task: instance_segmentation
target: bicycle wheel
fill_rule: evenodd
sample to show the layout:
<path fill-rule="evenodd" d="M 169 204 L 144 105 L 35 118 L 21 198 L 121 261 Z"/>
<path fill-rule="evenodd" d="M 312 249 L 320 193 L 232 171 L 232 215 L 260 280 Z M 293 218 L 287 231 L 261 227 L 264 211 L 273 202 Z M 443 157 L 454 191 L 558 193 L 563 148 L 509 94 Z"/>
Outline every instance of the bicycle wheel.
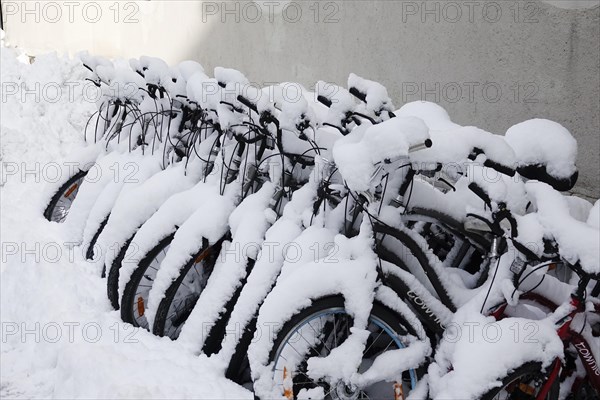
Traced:
<path fill-rule="evenodd" d="M 600 392 L 594 388 L 590 381 L 588 376 L 585 376 L 585 380 L 576 392 L 573 399 L 582 400 L 596 400 L 600 398 Z"/>
<path fill-rule="evenodd" d="M 119 251 L 116 258 L 112 262 L 110 270 L 108 271 L 107 282 L 107 295 L 110 302 L 112 306 L 115 310 L 119 310 L 118 288 L 119 280 L 119 272 L 123 261 L 126 255 L 127 250 L 131 243 L 135 235 L 135 232 L 124 244 Z"/>
<path fill-rule="evenodd" d="M 280 389 L 283 396 L 289 398 L 297 398 L 302 390 L 322 390 L 325 399 L 389 399 L 398 398 L 398 391 L 406 395 L 416 386 L 418 375 L 416 369 L 403 372 L 401 382 L 377 382 L 367 387 L 360 387 L 340 381 L 336 382 L 315 381 L 307 375 L 307 362 L 309 358 L 326 356 L 349 336 L 352 325 L 352 319 L 345 310 L 343 296 L 333 296 L 314 301 L 311 306 L 303 310 L 289 320 L 278 334 L 270 355 L 270 362 L 273 362 L 273 384 Z M 385 307 L 376 303 L 372 309 L 368 327 L 370 334 L 358 373 L 366 371 L 377 356 L 386 351 L 405 347 L 402 338 L 408 333 L 399 316 Z"/>
<path fill-rule="evenodd" d="M 79 171 L 59 188 L 50 201 L 45 210 L 43 215 L 48 221 L 62 223 L 66 218 L 73 202 L 74 201 L 88 171 Z"/>
<path fill-rule="evenodd" d="M 141 327 L 149 330 L 149 325 L 146 319 L 145 314 L 149 294 L 161 263 L 167 253 L 174 236 L 174 233 L 161 240 L 143 257 L 125 287 L 121 301 L 121 317 L 124 322 L 130 323 L 137 327 Z"/>
<path fill-rule="evenodd" d="M 517 368 L 502 380 L 502 385 L 489 391 L 480 398 L 483 400 L 536 400 L 542 388 L 548 377 L 543 371 L 540 363 L 534 362 L 529 362 Z M 550 400 L 558 399 L 559 391 L 559 381 L 555 379 L 545 399 Z"/>
<path fill-rule="evenodd" d="M 86 252 L 86 259 L 89 260 L 93 260 L 96 254 L 94 248 L 100 235 L 105 227 L 107 223 L 110 216 L 110 213 L 101 223 L 88 245 Z"/>
<path fill-rule="evenodd" d="M 212 272 L 220 251 L 221 241 L 212 246 L 206 245 L 193 257 L 188 262 L 180 271 L 180 275 L 173 282 L 167 290 L 157 309 L 152 331 L 155 335 L 162 336 L 167 336 L 174 340 L 178 338 L 180 332 L 184 324 L 191 313 L 205 287 Z"/>

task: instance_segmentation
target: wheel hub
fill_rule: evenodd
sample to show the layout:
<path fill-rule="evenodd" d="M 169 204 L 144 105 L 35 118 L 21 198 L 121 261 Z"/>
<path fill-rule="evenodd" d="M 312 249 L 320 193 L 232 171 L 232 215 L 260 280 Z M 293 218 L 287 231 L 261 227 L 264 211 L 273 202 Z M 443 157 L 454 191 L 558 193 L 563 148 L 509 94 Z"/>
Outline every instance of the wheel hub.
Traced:
<path fill-rule="evenodd" d="M 346 385 L 343 381 L 339 381 L 335 386 L 335 388 L 332 393 L 332 398 L 339 400 L 354 400 L 359 399 L 360 391 L 357 386 L 351 385 Z"/>

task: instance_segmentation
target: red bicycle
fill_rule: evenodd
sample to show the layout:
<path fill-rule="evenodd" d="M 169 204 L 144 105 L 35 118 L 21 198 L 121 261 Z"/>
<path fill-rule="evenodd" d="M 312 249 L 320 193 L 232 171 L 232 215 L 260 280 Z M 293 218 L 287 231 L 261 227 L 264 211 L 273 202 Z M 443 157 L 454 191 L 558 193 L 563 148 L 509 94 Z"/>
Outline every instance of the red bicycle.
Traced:
<path fill-rule="evenodd" d="M 527 301 L 551 310 L 555 314 L 556 326 L 556 332 L 564 344 L 564 361 L 557 358 L 547 370 L 543 370 L 540 363 L 532 362 L 526 363 L 515 369 L 503 379 L 501 386 L 493 389 L 483 396 L 482 400 L 501 399 L 525 399 L 536 400 L 559 399 L 560 385 L 568 393 L 567 400 L 585 400 L 600 399 L 600 365 L 593 352 L 588 340 L 590 332 L 593 338 L 600 336 L 599 329 L 594 330 L 588 320 L 588 312 L 600 317 L 600 302 L 592 298 L 593 310 L 586 310 L 586 290 L 591 280 L 600 280 L 600 274 L 591 274 L 584 271 L 578 264 L 574 265 L 565 264 L 573 270 L 580 278 L 577 286 L 566 303 L 560 306 L 539 291 L 531 290 L 520 296 L 520 301 Z M 508 303 L 506 302 L 493 308 L 490 314 L 497 319 L 503 319 L 506 315 Z M 578 315 L 583 315 L 582 327 L 577 329 L 572 324 Z M 524 269 L 517 276 L 517 281 L 525 273 Z M 588 338 L 584 337 L 584 329 L 586 330 Z M 594 322 L 598 323 L 599 319 Z"/>

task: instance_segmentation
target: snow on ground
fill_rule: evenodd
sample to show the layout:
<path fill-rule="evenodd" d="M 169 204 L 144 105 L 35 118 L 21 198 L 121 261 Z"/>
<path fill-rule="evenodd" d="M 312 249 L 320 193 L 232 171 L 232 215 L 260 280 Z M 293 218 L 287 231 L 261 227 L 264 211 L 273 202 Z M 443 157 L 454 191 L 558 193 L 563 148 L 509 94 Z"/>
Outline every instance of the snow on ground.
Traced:
<path fill-rule="evenodd" d="M 82 250 L 65 245 L 68 235 L 64 226 L 43 220 L 40 196 L 45 180 L 50 178 L 50 164 L 83 147 L 83 128 L 95 106 L 93 102 L 85 101 L 81 93 L 83 72 L 78 62 L 52 54 L 37 57 L 32 65 L 20 63 L 14 50 L 2 48 L 2 103 L 1 132 L 2 182 L 0 198 L 2 250 L 0 271 L 2 335 L 0 365 L 0 398 L 233 398 L 237 399 L 252 398 L 250 392 L 215 374 L 214 370 L 207 362 L 186 351 L 175 342 L 160 338 L 121 322 L 117 311 L 112 311 L 106 296 L 106 282 L 95 274 L 84 259 Z M 50 94 L 44 94 L 44 88 L 63 88 L 56 102 L 48 101 Z M 76 82 L 72 97 L 64 86 L 65 82 Z M 21 83 L 38 95 L 23 95 Z M 11 95 L 7 88 L 18 88 L 17 93 Z"/>

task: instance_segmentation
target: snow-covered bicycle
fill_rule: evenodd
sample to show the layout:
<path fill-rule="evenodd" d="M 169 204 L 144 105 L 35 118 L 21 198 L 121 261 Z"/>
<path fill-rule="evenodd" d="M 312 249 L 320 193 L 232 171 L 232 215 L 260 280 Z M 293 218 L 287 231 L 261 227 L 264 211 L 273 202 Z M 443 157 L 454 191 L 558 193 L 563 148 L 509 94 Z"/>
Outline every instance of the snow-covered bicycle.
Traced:
<path fill-rule="evenodd" d="M 597 255 L 593 255 L 599 237 L 597 229 L 590 224 L 576 220 L 570 215 L 567 200 L 547 184 L 539 182 L 527 182 L 527 195 L 534 204 L 536 211 L 526 216 L 514 215 L 499 202 L 496 213 L 490 216 L 475 215 L 496 237 L 500 247 L 510 246 L 511 251 L 502 255 L 504 262 L 499 261 L 492 281 L 487 290 L 479 294 L 456 315 L 451 323 L 457 327 L 465 322 L 474 323 L 486 322 L 504 335 L 504 339 L 496 335 L 493 340 L 471 339 L 471 344 L 459 339 L 442 341 L 436 360 L 429 371 L 433 398 L 445 398 L 450 395 L 491 399 L 555 399 L 562 398 L 585 399 L 597 398 L 599 388 L 593 348 L 599 343 L 600 303 L 587 295 L 593 285 L 592 281 L 600 278 Z M 475 375 L 455 357 L 458 351 L 477 350 L 478 354 L 494 357 L 497 362 L 490 366 L 482 365 Z M 573 284 L 562 282 L 550 273 L 558 264 L 573 269 L 576 278 Z M 474 306 L 479 307 L 498 322 L 481 319 L 473 320 L 473 314 L 466 314 Z M 478 187 L 474 189 L 485 202 L 495 202 L 488 190 Z M 449 381 L 458 382 L 468 377 L 470 386 L 460 389 Z M 477 366 L 483 359 L 476 355 L 472 360 Z M 523 326 L 535 328 L 533 338 L 530 330 L 520 330 Z M 514 351 L 501 351 L 507 343 Z M 523 341 L 516 338 L 523 333 L 527 334 Z M 565 229 L 571 235 L 563 235 Z"/>

